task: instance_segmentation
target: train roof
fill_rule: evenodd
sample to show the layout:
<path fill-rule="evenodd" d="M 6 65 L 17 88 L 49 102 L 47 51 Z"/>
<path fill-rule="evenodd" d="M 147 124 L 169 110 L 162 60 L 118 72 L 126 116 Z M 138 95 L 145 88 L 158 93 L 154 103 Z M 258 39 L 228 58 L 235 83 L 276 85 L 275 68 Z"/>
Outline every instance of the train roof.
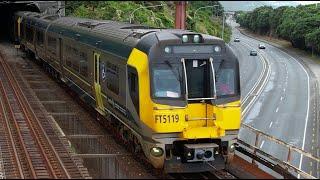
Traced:
<path fill-rule="evenodd" d="M 60 17 L 57 15 L 45 15 L 37 13 L 24 11 L 16 12 L 17 15 L 26 17 L 27 24 L 36 25 L 45 29 L 49 26 L 48 31 L 62 34 L 71 38 L 74 38 L 97 47 L 99 43 L 99 49 L 104 47 L 110 52 L 127 58 L 134 47 L 140 46 L 140 49 L 147 53 L 151 46 L 162 40 L 170 40 L 181 41 L 181 36 L 184 34 L 194 34 L 196 33 L 188 30 L 174 29 L 166 29 L 156 28 L 148 26 L 108 20 L 94 20 L 85 18 L 69 17 Z M 216 40 L 223 41 L 219 38 L 204 34 L 200 34 L 208 41 Z M 149 40 L 141 42 L 143 38 L 152 34 L 154 35 Z M 139 41 L 141 45 L 138 45 Z"/>

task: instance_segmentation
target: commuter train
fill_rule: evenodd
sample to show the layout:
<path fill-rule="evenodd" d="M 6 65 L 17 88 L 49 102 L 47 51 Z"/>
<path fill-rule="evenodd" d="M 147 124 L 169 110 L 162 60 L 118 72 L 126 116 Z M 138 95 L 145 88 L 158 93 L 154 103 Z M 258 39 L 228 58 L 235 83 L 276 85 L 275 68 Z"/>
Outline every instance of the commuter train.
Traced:
<path fill-rule="evenodd" d="M 194 172 L 205 171 L 214 166 L 218 169 L 223 168 L 230 162 L 234 154 L 236 140 L 240 125 L 241 114 L 239 65 L 238 60 L 230 48 L 222 39 L 212 36 L 179 29 L 164 29 L 106 20 L 95 20 L 71 17 L 61 17 L 57 15 L 44 15 L 32 12 L 20 11 L 15 13 L 13 18 L 15 22 L 14 29 L 15 38 L 23 50 L 30 52 L 39 60 L 47 66 L 56 77 L 76 92 L 80 99 L 94 108 L 101 117 L 107 117 L 99 121 L 107 121 L 117 128 L 123 138 L 131 142 L 138 149 L 143 152 L 147 160 L 156 168 L 163 169 L 167 172 Z"/>

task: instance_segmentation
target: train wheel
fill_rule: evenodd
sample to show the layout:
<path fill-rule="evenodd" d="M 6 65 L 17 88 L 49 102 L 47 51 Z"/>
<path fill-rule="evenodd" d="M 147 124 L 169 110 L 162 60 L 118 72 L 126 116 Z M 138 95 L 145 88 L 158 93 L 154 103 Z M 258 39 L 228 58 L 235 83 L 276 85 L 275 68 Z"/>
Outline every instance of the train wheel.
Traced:
<path fill-rule="evenodd" d="M 134 154 L 135 152 L 136 154 L 141 152 L 142 150 L 141 145 L 138 140 L 134 135 L 133 137 L 134 150 Z"/>

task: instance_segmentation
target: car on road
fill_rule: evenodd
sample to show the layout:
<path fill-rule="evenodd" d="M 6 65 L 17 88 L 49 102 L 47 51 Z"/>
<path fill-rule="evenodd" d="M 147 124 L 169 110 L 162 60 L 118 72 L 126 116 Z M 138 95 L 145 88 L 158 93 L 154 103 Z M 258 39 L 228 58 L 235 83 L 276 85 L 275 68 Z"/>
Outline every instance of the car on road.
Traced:
<path fill-rule="evenodd" d="M 265 49 L 266 48 L 264 44 L 260 43 L 259 45 L 259 49 Z"/>
<path fill-rule="evenodd" d="M 250 52 L 250 56 L 257 56 L 257 51 L 255 50 L 251 50 Z"/>
<path fill-rule="evenodd" d="M 235 42 L 240 42 L 240 39 L 239 38 L 235 38 L 234 41 Z"/>

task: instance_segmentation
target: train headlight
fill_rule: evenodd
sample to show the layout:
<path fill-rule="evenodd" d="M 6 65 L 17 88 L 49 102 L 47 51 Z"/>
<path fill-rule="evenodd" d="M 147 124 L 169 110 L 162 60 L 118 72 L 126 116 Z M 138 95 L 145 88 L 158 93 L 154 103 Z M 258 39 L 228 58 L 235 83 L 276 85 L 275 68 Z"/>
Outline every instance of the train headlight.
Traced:
<path fill-rule="evenodd" d="M 171 48 L 167 46 L 168 47 L 164 47 L 166 48 L 164 49 L 166 53 L 170 53 L 171 52 Z"/>
<path fill-rule="evenodd" d="M 193 38 L 193 42 L 195 43 L 199 43 L 200 41 L 200 36 L 198 35 L 194 35 Z"/>
<path fill-rule="evenodd" d="M 219 46 L 214 46 L 214 51 L 218 53 L 219 52 L 221 51 L 221 47 Z"/>
<path fill-rule="evenodd" d="M 182 38 L 183 43 L 189 42 L 188 41 L 188 36 L 187 35 L 183 35 Z"/>
<path fill-rule="evenodd" d="M 152 155 L 156 157 L 159 157 L 163 155 L 163 149 L 159 147 L 153 147 L 153 149 L 152 147 L 150 151 L 151 155 Z"/>
<path fill-rule="evenodd" d="M 235 149 L 235 145 L 233 144 L 231 144 L 229 148 L 230 153 L 231 152 L 234 152 Z"/>
<path fill-rule="evenodd" d="M 187 160 L 191 160 L 194 159 L 194 155 L 193 152 L 190 151 L 186 153 L 186 156 Z"/>

